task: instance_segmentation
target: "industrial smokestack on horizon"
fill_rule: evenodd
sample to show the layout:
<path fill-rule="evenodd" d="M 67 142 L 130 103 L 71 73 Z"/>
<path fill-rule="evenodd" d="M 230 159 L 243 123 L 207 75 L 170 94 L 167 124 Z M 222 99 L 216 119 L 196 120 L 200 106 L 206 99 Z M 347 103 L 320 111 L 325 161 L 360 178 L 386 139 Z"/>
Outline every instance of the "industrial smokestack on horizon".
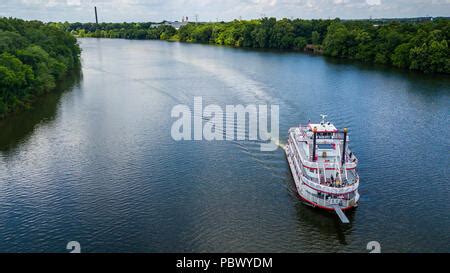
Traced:
<path fill-rule="evenodd" d="M 95 16 L 96 24 L 98 24 L 97 8 L 98 7 L 94 6 L 95 14 Z"/>

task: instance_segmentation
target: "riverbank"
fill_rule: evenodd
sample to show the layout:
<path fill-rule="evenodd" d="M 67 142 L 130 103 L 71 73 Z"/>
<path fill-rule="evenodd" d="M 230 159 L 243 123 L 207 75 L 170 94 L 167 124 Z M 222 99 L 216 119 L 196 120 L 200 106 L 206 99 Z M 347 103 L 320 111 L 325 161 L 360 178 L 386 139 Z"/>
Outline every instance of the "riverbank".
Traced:
<path fill-rule="evenodd" d="M 432 20 L 414 21 L 409 20 L 380 22 L 372 20 L 304 20 L 298 19 L 292 20 L 286 19 L 265 18 L 256 20 L 235 20 L 231 22 L 203 23 L 189 23 L 177 29 L 169 25 L 152 25 L 152 23 L 103 23 L 99 24 L 85 23 L 59 24 L 60 27 L 81 37 L 142 39 L 153 39 L 229 46 L 239 48 L 274 49 L 289 51 L 306 51 L 338 58 L 358 61 L 371 64 L 381 64 L 404 69 L 420 71 L 426 73 L 439 73 L 450 74 L 450 52 L 448 48 L 450 41 L 450 20 L 446 18 L 440 18 Z"/>
<path fill-rule="evenodd" d="M 71 34 L 60 29 L 53 25 L 45 24 L 38 21 L 25 21 L 20 19 L 8 18 L 0 18 L 0 119 L 11 114 L 31 107 L 38 97 L 55 89 L 60 82 L 69 74 L 80 65 L 80 50 L 75 37 Z"/>

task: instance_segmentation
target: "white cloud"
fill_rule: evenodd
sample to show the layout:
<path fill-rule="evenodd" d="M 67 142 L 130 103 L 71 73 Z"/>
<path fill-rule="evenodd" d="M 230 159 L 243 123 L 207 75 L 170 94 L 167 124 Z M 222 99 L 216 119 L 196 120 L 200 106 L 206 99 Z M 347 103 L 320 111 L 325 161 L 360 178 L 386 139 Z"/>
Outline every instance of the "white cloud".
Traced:
<path fill-rule="evenodd" d="M 304 18 L 332 18 L 336 17 L 345 18 L 394 17 L 439 16 L 450 16 L 450 0 L 303 0 L 228 0 L 224 1 L 212 0 L 0 0 L 0 16 L 10 16 L 28 19 L 37 19 L 45 21 L 78 21 L 85 22 L 94 20 L 93 7 L 98 6 L 99 21 L 117 22 L 128 21 L 145 21 L 180 20 L 183 15 L 192 18 L 197 14 L 200 21 L 230 20 L 241 17 L 244 19 L 257 18 L 264 14 L 266 16 Z"/>
<path fill-rule="evenodd" d="M 81 0 L 67 0 L 67 4 L 70 6 L 80 6 L 81 4 Z"/>
<path fill-rule="evenodd" d="M 381 0 L 366 0 L 366 2 L 367 4 L 372 6 L 375 5 L 381 5 Z"/>

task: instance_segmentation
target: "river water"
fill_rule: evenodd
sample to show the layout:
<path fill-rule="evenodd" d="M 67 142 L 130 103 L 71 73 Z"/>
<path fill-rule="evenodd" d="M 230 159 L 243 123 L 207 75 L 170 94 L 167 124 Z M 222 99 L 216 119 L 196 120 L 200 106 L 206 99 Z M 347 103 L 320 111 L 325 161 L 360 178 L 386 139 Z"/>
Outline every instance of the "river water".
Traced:
<path fill-rule="evenodd" d="M 433 252 L 450 250 L 450 207 L 449 142 L 450 77 L 443 75 L 434 76 L 339 61 L 298 53 L 254 51 L 204 45 L 111 39 L 80 39 L 82 50 L 82 70 L 60 86 L 59 91 L 40 99 L 35 108 L 0 122 L 0 252 L 66 252 L 67 241 L 79 241 L 84 252 L 365 252 L 368 241 L 379 241 L 382 252 Z M 204 105 L 217 104 L 225 109 L 225 105 L 276 104 L 280 107 L 280 146 L 286 141 L 288 127 L 318 119 L 325 112 L 337 126 L 349 128 L 350 146 L 359 159 L 360 189 L 361 198 L 359 208 L 347 214 L 352 224 L 340 224 L 336 215 L 307 207 L 299 201 L 283 150 L 261 152 L 259 141 L 174 141 L 171 136 L 171 110 L 175 105 L 185 104 L 193 109 L 195 96 L 202 96 Z"/>

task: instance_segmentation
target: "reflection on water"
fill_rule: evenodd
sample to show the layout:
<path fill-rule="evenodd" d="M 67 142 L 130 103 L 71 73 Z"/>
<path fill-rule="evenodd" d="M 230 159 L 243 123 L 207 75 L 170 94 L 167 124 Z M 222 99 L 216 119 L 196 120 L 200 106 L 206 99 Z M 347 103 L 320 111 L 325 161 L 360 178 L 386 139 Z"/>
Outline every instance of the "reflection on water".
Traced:
<path fill-rule="evenodd" d="M 0 137 L 0 251 L 40 251 L 65 252 L 67 241 L 78 240 L 84 252 L 269 252 L 365 252 L 368 241 L 380 241 L 382 252 L 419 252 L 448 251 L 450 217 L 448 159 L 449 127 L 445 124 L 450 102 L 450 77 L 442 75 L 435 76 L 327 59 L 304 54 L 256 51 L 190 44 L 110 39 L 80 39 L 82 50 L 82 79 L 76 78 L 64 88 L 71 92 L 49 94 L 32 110 L 3 121 Z M 223 108 L 227 105 L 276 104 L 280 105 L 280 143 L 286 141 L 288 128 L 317 118 L 325 112 L 337 126 L 349 128 L 350 146 L 360 160 L 359 168 L 361 201 L 358 209 L 346 213 L 352 224 L 342 225 L 334 214 L 310 208 L 300 202 L 282 148 L 272 152 L 261 152 L 259 141 L 174 141 L 170 135 L 173 119 L 170 114 L 175 105 L 184 104 L 193 109 L 194 96 L 202 96 L 204 105 L 215 104 Z"/>
<path fill-rule="evenodd" d="M 81 67 L 77 67 L 72 71 L 62 80 L 58 84 L 54 90 L 37 99 L 30 109 L 24 110 L 5 119 L 0 121 L 0 151 L 6 155 L 15 149 L 21 143 L 25 142 L 27 138 L 34 132 L 36 126 L 40 124 L 44 124 L 54 120 L 58 110 L 60 99 L 65 93 L 72 90 L 80 81 L 82 76 L 81 71 Z"/>
<path fill-rule="evenodd" d="M 294 182 L 292 178 L 290 186 L 290 191 L 292 195 L 298 202 L 295 206 L 297 212 L 299 237 L 305 237 L 305 240 L 311 240 L 311 244 L 317 244 L 317 240 L 328 242 L 328 246 L 320 250 L 322 252 L 326 252 L 339 251 L 339 248 L 335 248 L 334 246 L 344 246 L 350 244 L 347 241 L 347 236 L 352 234 L 353 224 L 358 208 L 344 212 L 350 221 L 350 224 L 342 224 L 333 212 L 319 210 L 302 201 L 296 191 Z M 314 238 L 314 235 L 303 232 L 306 230 L 313 230 L 317 228 L 320 228 L 320 238 Z"/>

